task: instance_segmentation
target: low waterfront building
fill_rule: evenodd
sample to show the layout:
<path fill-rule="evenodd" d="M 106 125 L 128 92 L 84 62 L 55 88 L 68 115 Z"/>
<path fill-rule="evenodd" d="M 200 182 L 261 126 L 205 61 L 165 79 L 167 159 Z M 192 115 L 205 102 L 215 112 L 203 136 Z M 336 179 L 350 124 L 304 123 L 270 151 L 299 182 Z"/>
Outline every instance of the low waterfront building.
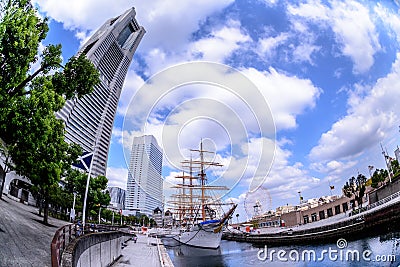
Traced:
<path fill-rule="evenodd" d="M 266 213 L 257 217 L 254 218 L 249 222 L 257 228 L 273 227 L 277 227 L 281 226 L 281 222 L 280 215 L 278 215 L 274 212 L 272 211 L 270 211 Z"/>
<path fill-rule="evenodd" d="M 321 197 L 318 202 L 320 204 L 312 207 L 308 205 L 308 208 L 301 208 L 289 213 L 283 214 L 280 219 L 283 220 L 288 227 L 293 226 L 305 224 L 321 220 L 337 215 L 342 214 L 348 211 L 352 206 L 352 199 L 351 199 L 344 196 L 340 197 L 331 198 Z"/>
<path fill-rule="evenodd" d="M 296 210 L 296 206 L 291 205 L 287 204 L 286 206 L 281 206 L 277 208 L 276 209 L 275 215 L 276 214 L 278 216 L 282 215 L 282 214 L 291 212 Z"/>
<path fill-rule="evenodd" d="M 337 215 L 346 213 L 353 205 L 353 200 L 344 196 L 323 196 L 325 197 L 316 198 L 307 200 L 296 206 L 289 205 L 278 207 L 275 212 L 270 212 L 253 218 L 250 223 L 259 228 L 268 227 L 278 227 L 282 226 L 291 227 L 318 221 Z"/>
<path fill-rule="evenodd" d="M 157 208 L 153 210 L 153 214 L 152 216 L 157 225 L 157 227 L 162 227 L 163 223 L 163 214 L 162 210 L 158 207 Z"/>
<path fill-rule="evenodd" d="M 173 215 L 171 211 L 167 210 L 166 212 L 165 210 L 164 217 L 163 226 L 166 227 L 172 227 L 173 223 Z"/>

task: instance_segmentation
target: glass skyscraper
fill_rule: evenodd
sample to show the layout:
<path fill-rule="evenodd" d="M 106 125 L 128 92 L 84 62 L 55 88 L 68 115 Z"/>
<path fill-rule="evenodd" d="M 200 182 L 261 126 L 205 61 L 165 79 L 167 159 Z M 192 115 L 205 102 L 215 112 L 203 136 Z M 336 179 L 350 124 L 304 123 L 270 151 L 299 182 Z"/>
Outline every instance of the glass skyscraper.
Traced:
<path fill-rule="evenodd" d="M 135 18 L 136 13 L 133 7 L 121 15 L 106 22 L 98 29 L 82 47 L 77 54 L 84 54 L 95 66 L 99 70 L 101 82 L 95 88 L 94 92 L 79 99 L 68 100 L 63 109 L 58 112 L 57 116 L 65 121 L 66 129 L 66 141 L 79 144 L 85 152 L 93 152 L 92 167 L 93 176 L 106 175 L 106 167 L 113 123 L 119 99 L 123 84 L 134 54 L 145 32 L 144 28 L 138 24 Z"/>
<path fill-rule="evenodd" d="M 162 199 L 163 181 L 161 176 L 163 155 L 162 150 L 157 143 L 156 139 L 151 134 L 139 137 L 135 137 L 133 141 L 130 159 L 127 184 L 127 188 L 125 202 L 125 209 L 130 211 L 139 212 L 150 216 L 157 207 L 162 208 Z"/>
<path fill-rule="evenodd" d="M 121 209 L 125 209 L 125 198 L 126 190 L 123 189 L 118 187 L 108 187 L 108 191 L 111 199 L 110 200 L 110 206 L 113 208 L 118 210 L 119 211 Z"/>

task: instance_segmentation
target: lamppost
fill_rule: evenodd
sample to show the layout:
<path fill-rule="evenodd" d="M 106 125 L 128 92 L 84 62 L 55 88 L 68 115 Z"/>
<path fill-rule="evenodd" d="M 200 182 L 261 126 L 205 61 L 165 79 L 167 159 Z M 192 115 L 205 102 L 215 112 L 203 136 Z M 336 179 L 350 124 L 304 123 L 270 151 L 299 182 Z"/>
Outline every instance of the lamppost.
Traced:
<path fill-rule="evenodd" d="M 78 193 L 74 192 L 73 193 L 74 197 L 73 202 L 73 206 L 70 213 L 70 221 L 74 221 L 75 219 L 75 210 L 76 194 Z"/>

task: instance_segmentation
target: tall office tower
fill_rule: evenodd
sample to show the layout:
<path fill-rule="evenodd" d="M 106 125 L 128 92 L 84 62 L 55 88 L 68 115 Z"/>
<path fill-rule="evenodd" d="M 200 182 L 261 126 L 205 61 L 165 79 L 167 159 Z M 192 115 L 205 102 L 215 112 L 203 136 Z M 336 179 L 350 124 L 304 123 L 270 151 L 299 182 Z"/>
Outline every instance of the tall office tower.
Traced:
<path fill-rule="evenodd" d="M 113 123 L 121 91 L 126 75 L 134 54 L 145 32 L 144 28 L 138 24 L 135 18 L 136 13 L 133 7 L 121 15 L 115 18 L 109 20 L 100 27 L 82 47 L 77 54 L 84 54 L 95 66 L 99 70 L 101 82 L 95 87 L 94 92 L 79 99 L 68 100 L 63 109 L 58 112 L 57 116 L 65 121 L 66 129 L 66 141 L 79 144 L 85 152 L 93 152 L 92 167 L 92 174 L 96 176 L 106 174 L 106 167 L 109 147 Z"/>
<path fill-rule="evenodd" d="M 124 189 L 117 187 L 109 187 L 108 190 L 111 199 L 110 202 L 110 206 L 114 209 L 120 210 L 121 209 L 125 209 L 125 196 L 126 192 Z"/>
<path fill-rule="evenodd" d="M 162 197 L 163 181 L 161 175 L 163 153 L 162 155 L 162 150 L 158 145 L 156 139 L 151 134 L 139 137 L 135 137 L 133 141 L 129 166 L 125 204 L 127 210 L 139 212 L 144 214 L 151 215 L 154 209 L 162 207 Z"/>

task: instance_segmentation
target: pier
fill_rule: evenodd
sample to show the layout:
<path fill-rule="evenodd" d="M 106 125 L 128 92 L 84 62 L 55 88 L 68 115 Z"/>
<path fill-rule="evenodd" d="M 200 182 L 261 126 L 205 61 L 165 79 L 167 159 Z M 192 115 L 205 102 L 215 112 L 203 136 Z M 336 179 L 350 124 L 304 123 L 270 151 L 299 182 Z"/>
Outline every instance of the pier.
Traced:
<path fill-rule="evenodd" d="M 162 244 L 160 239 L 146 236 L 142 234 L 138 234 L 136 244 L 132 239 L 126 242 L 126 246 L 122 249 L 121 256 L 112 266 L 115 267 L 140 266 L 165 267 L 173 267 L 172 261 L 167 253 L 163 244 Z"/>
<path fill-rule="evenodd" d="M 356 215 L 348 216 L 337 215 L 327 219 L 294 227 L 285 227 L 263 228 L 259 229 L 255 232 L 247 233 L 235 230 L 224 232 L 223 239 L 228 240 L 242 242 L 248 242 L 256 244 L 285 245 L 319 243 L 334 241 L 340 238 L 344 238 L 353 240 L 381 233 L 387 233 L 395 229 L 400 221 L 400 191 L 370 206 L 360 209 L 361 212 Z"/>

